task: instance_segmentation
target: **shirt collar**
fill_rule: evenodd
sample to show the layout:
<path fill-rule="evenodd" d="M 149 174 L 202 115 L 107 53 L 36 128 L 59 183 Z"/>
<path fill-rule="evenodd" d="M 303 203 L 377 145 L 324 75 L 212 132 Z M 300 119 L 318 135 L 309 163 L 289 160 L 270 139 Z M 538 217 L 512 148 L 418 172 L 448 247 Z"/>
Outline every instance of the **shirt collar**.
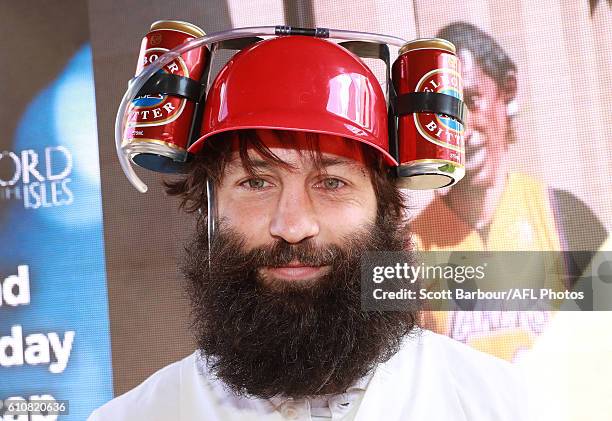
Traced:
<path fill-rule="evenodd" d="M 345 391 L 347 392 L 334 395 L 323 395 L 317 397 L 321 398 L 326 398 L 330 400 L 340 397 L 344 400 L 351 401 L 365 392 L 375 372 L 385 364 L 381 364 L 375 369 L 371 370 L 364 376 L 360 378 L 351 386 Z M 214 378 L 216 377 L 209 372 L 207 360 L 203 353 L 200 351 L 196 351 L 196 364 L 199 374 L 205 376 L 210 375 Z M 278 395 L 268 399 L 271 404 L 276 410 L 286 402 L 294 399 L 282 395 Z M 221 385 L 225 384 L 219 380 Z"/>
<path fill-rule="evenodd" d="M 329 400 L 331 400 L 338 396 L 344 396 L 345 400 L 351 401 L 365 391 L 375 371 L 376 370 L 371 370 L 369 373 L 359 379 L 343 393 L 334 395 L 322 395 L 317 398 L 326 398 Z M 283 405 L 286 402 L 294 399 L 282 395 L 278 395 L 268 399 L 275 409 L 277 409 Z"/>

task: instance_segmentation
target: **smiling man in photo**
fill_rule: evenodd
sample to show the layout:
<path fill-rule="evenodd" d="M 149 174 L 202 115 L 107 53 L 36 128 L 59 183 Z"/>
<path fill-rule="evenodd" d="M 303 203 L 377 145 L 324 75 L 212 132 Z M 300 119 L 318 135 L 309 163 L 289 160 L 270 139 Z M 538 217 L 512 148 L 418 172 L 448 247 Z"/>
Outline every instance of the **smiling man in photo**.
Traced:
<path fill-rule="evenodd" d="M 440 29 L 436 35 L 452 42 L 462 63 L 465 102 L 469 110 L 465 137 L 466 151 L 466 175 L 462 181 L 446 191 L 437 191 L 434 199 L 412 222 L 411 227 L 418 249 L 425 251 L 485 251 L 504 252 L 517 251 L 552 252 L 582 250 L 590 250 L 592 254 L 601 247 L 607 237 L 606 229 L 587 205 L 568 191 L 549 186 L 543 181 L 528 174 L 513 171 L 510 156 L 510 148 L 519 141 L 536 142 L 528 136 L 518 139 L 514 120 L 519 110 L 517 95 L 518 87 L 518 67 L 501 44 L 489 34 L 471 23 L 455 22 Z M 439 312 L 426 314 L 425 325 L 436 332 L 448 335 L 473 347 L 509 361 L 515 361 L 531 348 L 539 335 L 549 324 L 552 313 L 547 311 L 526 312 L 514 311 L 470 311 L 459 313 Z M 588 266 L 589 261 L 584 253 L 575 257 L 570 254 L 563 254 L 563 266 L 548 268 L 553 273 L 563 274 L 553 284 L 557 288 L 573 287 L 575 282 Z"/>

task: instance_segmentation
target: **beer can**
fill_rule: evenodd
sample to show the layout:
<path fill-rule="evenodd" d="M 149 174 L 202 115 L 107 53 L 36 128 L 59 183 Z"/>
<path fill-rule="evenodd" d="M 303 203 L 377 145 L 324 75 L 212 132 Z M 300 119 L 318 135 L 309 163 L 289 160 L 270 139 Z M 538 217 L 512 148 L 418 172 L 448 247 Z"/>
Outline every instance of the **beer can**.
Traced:
<path fill-rule="evenodd" d="M 132 161 L 141 167 L 160 172 L 176 172 L 187 158 L 187 150 L 194 124 L 198 120 L 195 115 L 198 107 L 195 101 L 176 95 L 159 93 L 142 95 L 134 99 L 127 112 L 127 121 L 123 139 L 123 144 L 126 148 Z M 152 23 L 150 30 L 142 40 L 136 75 L 166 52 L 192 39 L 204 36 L 204 31 L 190 23 L 173 20 L 163 20 Z M 204 74 L 210 52 L 205 46 L 187 51 L 165 66 L 163 72 L 191 79 L 199 83 Z"/>
<path fill-rule="evenodd" d="M 401 115 L 398 119 L 398 153 L 399 159 L 398 184 L 409 189 L 433 189 L 451 186 L 463 178 L 465 171 L 464 125 L 455 118 L 443 114 L 427 112 L 416 112 L 411 114 Z M 463 100 L 463 88 L 460 64 L 453 44 L 443 39 L 418 39 L 407 43 L 400 49 L 398 57 L 392 66 L 392 80 L 398 96 L 413 92 L 430 92 L 446 94 Z"/>

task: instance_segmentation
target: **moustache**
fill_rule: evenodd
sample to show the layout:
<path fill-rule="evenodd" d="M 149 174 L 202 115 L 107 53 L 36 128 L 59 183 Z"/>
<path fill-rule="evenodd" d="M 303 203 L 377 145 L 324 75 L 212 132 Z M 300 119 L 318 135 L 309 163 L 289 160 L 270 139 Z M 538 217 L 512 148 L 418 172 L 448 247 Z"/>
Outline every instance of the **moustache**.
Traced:
<path fill-rule="evenodd" d="M 331 265 L 340 258 L 342 252 L 339 246 L 333 245 L 322 246 L 316 245 L 311 239 L 297 244 L 292 244 L 282 240 L 276 240 L 274 243 L 254 248 L 249 252 L 251 265 L 258 267 L 275 267 L 286 266 L 297 261 L 306 266 L 324 266 Z"/>

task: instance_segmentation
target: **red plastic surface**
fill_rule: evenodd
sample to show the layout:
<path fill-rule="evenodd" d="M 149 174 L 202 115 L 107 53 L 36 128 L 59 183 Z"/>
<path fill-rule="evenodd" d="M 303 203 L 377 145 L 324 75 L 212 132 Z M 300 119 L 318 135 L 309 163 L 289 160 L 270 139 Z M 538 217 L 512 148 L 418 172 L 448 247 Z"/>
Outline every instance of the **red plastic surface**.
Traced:
<path fill-rule="evenodd" d="M 362 60 L 342 47 L 329 41 L 305 36 L 284 36 L 260 42 L 236 54 L 219 73 L 212 85 L 207 96 L 202 125 L 201 136 L 190 148 L 190 152 L 197 152 L 207 138 L 225 131 L 243 129 L 278 129 L 333 134 L 365 143 L 380 151 L 389 165 L 398 165 L 389 153 L 387 121 L 387 105 L 379 82 Z"/>

